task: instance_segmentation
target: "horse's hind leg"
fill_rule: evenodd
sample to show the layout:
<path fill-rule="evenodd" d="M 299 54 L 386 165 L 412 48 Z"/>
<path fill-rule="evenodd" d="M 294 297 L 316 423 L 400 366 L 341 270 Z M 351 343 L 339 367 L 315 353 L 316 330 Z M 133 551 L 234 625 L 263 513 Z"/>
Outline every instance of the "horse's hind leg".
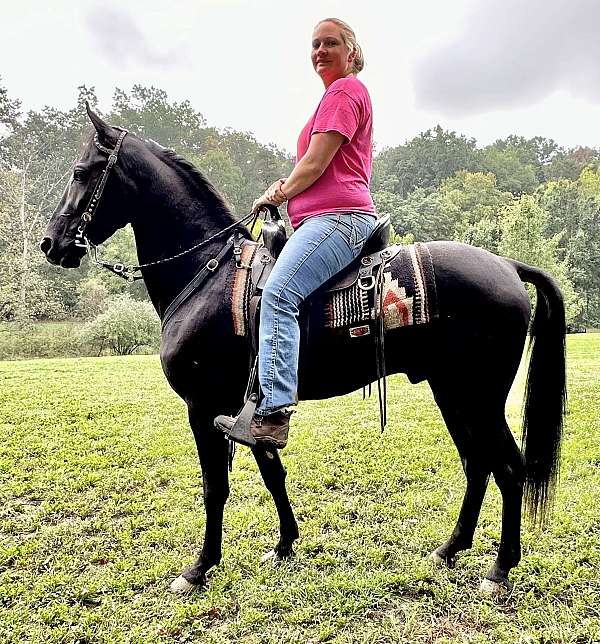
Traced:
<path fill-rule="evenodd" d="M 471 546 L 474 533 L 490 473 L 492 473 L 502 495 L 503 503 L 501 541 L 496 561 L 482 582 L 482 590 L 495 593 L 502 588 L 510 589 L 509 572 L 520 560 L 521 505 L 524 475 L 523 459 L 505 419 L 501 392 L 502 388 L 485 390 L 463 384 L 463 390 L 471 392 L 466 396 L 449 385 L 444 386 L 434 380 L 430 385 L 448 428 L 460 454 L 467 481 L 467 487 L 457 524 L 449 540 L 433 552 L 432 557 L 439 562 L 451 563 L 456 553 Z M 496 399 L 492 401 L 489 390 L 498 391 Z"/>
<path fill-rule="evenodd" d="M 458 519 L 455 527 L 449 539 L 441 546 L 431 553 L 431 557 L 437 563 L 444 563 L 448 566 L 452 566 L 456 555 L 459 551 L 471 548 L 474 534 L 482 504 L 485 494 L 490 473 L 476 462 L 463 457 L 462 461 L 467 483 L 466 489 Z"/>
<path fill-rule="evenodd" d="M 205 536 L 201 552 L 196 562 L 182 573 L 171 585 L 172 592 L 185 593 L 205 584 L 207 571 L 220 562 L 221 556 L 223 520 L 224 509 L 229 493 L 227 453 L 227 443 L 222 434 L 213 428 L 212 421 L 214 414 L 197 414 L 191 405 L 189 411 L 189 418 L 196 443 L 202 471 L 204 501 L 206 517 Z"/>
<path fill-rule="evenodd" d="M 471 420 L 472 412 L 467 415 L 461 411 L 468 408 L 467 403 L 461 404 L 461 396 L 447 387 L 443 388 L 439 383 L 430 382 L 431 387 L 450 433 L 454 441 L 460 456 L 467 482 L 466 489 L 456 526 L 448 540 L 434 551 L 431 556 L 436 563 L 444 563 L 450 566 L 458 552 L 471 547 L 479 515 L 485 494 L 491 470 L 483 452 L 476 449 L 476 443 L 468 439 L 474 434 Z"/>
<path fill-rule="evenodd" d="M 494 564 L 488 572 L 481 586 L 484 591 L 495 593 L 502 589 L 510 590 L 512 586 L 508 578 L 509 571 L 519 563 L 521 556 L 520 534 L 521 528 L 521 515 L 523 488 L 525 473 L 523 457 L 503 416 L 502 421 L 502 438 L 495 455 L 493 467 L 493 475 L 501 493 L 503 502 L 501 540 L 497 557 Z"/>
<path fill-rule="evenodd" d="M 280 538 L 275 548 L 264 556 L 262 560 L 266 560 L 274 556 L 280 558 L 285 558 L 291 555 L 293 543 L 299 536 L 298 528 L 288 496 L 285 483 L 286 472 L 281 462 L 278 451 L 268 451 L 261 447 L 255 447 L 252 451 L 266 486 L 274 499 L 280 523 Z"/>

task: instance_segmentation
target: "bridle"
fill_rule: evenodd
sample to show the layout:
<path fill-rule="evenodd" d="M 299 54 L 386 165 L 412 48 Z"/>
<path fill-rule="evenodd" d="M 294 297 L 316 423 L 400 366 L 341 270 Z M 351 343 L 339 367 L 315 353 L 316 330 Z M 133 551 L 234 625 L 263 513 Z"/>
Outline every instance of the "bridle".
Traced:
<path fill-rule="evenodd" d="M 97 132 L 94 136 L 93 142 L 98 150 L 108 156 L 107 163 L 95 186 L 87 206 L 81 217 L 75 238 L 75 246 L 85 248 L 88 255 L 93 263 L 105 269 L 130 282 L 143 279 L 142 269 L 160 265 L 173 261 L 194 251 L 206 245 L 222 235 L 257 217 L 258 213 L 250 213 L 204 240 L 187 249 L 169 257 L 138 265 L 126 265 L 122 262 L 108 262 L 101 259 L 98 255 L 98 248 L 86 235 L 87 228 L 95 215 L 112 168 L 116 165 L 123 141 L 128 133 L 126 129 L 116 127 L 120 132 L 115 147 L 111 149 L 100 144 Z M 210 272 L 214 272 L 218 266 L 217 260 L 213 258 L 207 264 L 205 268 Z"/>

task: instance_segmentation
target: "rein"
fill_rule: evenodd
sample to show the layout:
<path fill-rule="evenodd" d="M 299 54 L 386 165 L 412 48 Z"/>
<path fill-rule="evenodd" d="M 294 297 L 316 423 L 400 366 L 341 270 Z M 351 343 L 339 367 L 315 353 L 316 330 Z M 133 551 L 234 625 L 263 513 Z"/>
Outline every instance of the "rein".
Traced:
<path fill-rule="evenodd" d="M 122 128 L 117 128 L 121 132 L 113 150 L 100 144 L 97 132 L 95 135 L 93 141 L 98 150 L 108 155 L 107 163 L 93 191 L 89 202 L 81 218 L 81 222 L 77 229 L 75 245 L 86 249 L 88 255 L 93 263 L 105 269 L 130 282 L 143 279 L 142 269 L 165 264 L 193 252 L 213 241 L 222 235 L 256 217 L 256 213 L 250 213 L 204 240 L 187 249 L 169 257 L 138 265 L 126 265 L 122 262 L 108 262 L 98 258 L 98 246 L 89 240 L 85 233 L 96 212 L 111 170 L 117 162 L 123 141 L 128 131 Z"/>

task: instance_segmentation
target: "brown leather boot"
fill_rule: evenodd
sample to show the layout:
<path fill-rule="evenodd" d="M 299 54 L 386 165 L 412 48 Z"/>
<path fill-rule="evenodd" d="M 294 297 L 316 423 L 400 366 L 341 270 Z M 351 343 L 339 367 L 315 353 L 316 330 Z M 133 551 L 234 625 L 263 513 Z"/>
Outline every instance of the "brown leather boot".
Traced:
<path fill-rule="evenodd" d="M 228 438 L 236 442 L 253 448 L 257 443 L 281 449 L 287 444 L 289 421 L 292 411 L 280 410 L 267 416 L 253 414 L 256 403 L 253 405 L 246 404 L 239 416 L 229 416 L 223 415 L 217 416 L 214 420 L 215 427 L 225 433 Z"/>
<path fill-rule="evenodd" d="M 289 427 L 289 419 L 293 412 L 282 409 L 266 416 L 255 414 L 252 419 L 250 427 L 250 432 L 257 443 L 272 446 L 278 449 L 284 448 L 287 443 Z"/>

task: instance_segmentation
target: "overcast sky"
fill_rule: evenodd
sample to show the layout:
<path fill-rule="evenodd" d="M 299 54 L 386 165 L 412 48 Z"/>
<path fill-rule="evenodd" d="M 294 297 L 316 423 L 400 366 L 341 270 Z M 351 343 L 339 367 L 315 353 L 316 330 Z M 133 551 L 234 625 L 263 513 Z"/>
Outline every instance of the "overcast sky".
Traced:
<path fill-rule="evenodd" d="M 252 132 L 261 143 L 273 142 L 293 153 L 296 137 L 321 96 L 324 87 L 312 69 L 309 56 L 312 29 L 320 18 L 335 16 L 351 23 L 365 52 L 366 66 L 360 77 L 370 90 L 375 112 L 374 135 L 378 148 L 400 144 L 436 124 L 475 137 L 480 146 L 511 134 L 551 137 L 563 146 L 600 146 L 600 0 L 374 0 L 168 0 L 103 0 L 51 0 L 1 0 L 0 84 L 27 109 L 48 106 L 72 108 L 80 84 L 96 87 L 101 109 L 109 110 L 115 86 L 127 91 L 136 83 L 163 88 L 173 100 L 189 99 L 211 125 Z"/>

